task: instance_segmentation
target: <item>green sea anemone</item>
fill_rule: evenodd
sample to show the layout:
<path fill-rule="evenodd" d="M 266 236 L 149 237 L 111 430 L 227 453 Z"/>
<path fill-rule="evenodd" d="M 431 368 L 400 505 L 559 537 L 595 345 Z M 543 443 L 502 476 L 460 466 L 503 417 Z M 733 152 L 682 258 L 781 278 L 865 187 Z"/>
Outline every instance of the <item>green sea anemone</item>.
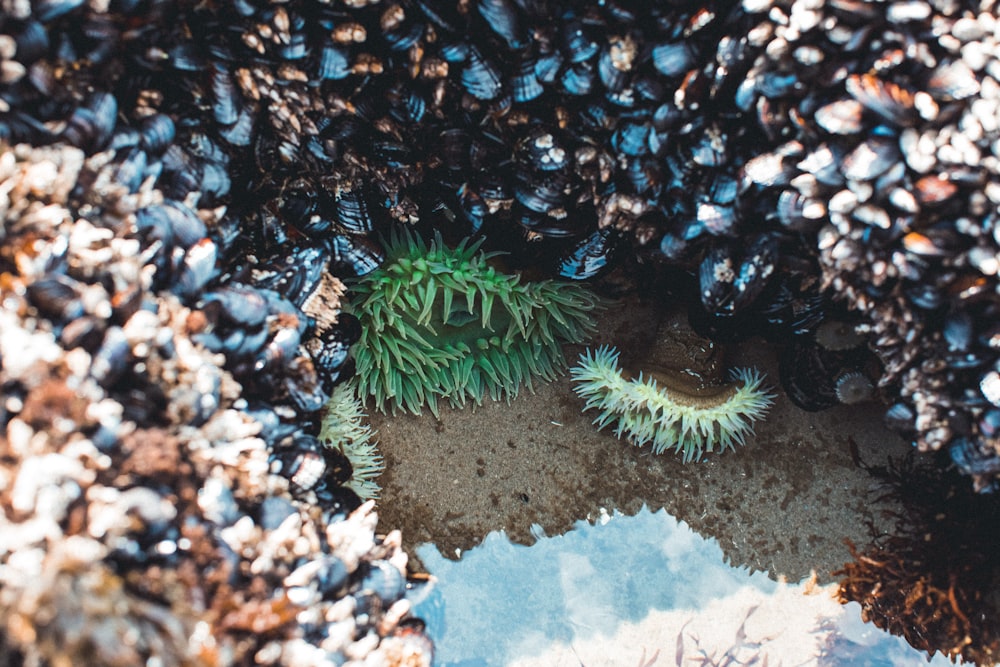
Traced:
<path fill-rule="evenodd" d="M 327 404 L 319 436 L 320 441 L 329 447 L 336 448 L 350 461 L 352 468 L 352 477 L 344 486 L 351 489 L 363 500 L 378 498 L 381 488 L 374 480 L 385 470 L 383 459 L 377 450 L 377 444 L 371 440 L 373 433 L 371 427 L 364 423 L 365 416 L 362 403 L 356 396 L 353 386 L 348 383 L 343 383 L 335 387 Z"/>
<path fill-rule="evenodd" d="M 383 265 L 360 281 L 353 291 L 354 310 L 362 323 L 362 335 L 354 350 L 359 394 L 372 396 L 379 411 L 402 409 L 419 415 L 424 404 L 437 416 L 439 397 L 447 399 L 453 407 L 462 407 L 469 399 L 479 406 L 486 395 L 495 399 L 515 397 L 522 383 L 531 388 L 532 377 L 551 379 L 566 365 L 561 346 L 565 342 L 582 342 L 595 330 L 594 311 L 600 304 L 599 298 L 578 284 L 551 280 L 521 283 L 519 276 L 500 273 L 488 262 L 497 254 L 480 252 L 481 241 L 464 240 L 455 248 L 446 247 L 439 234 L 429 243 L 405 231 L 391 235 Z"/>
<path fill-rule="evenodd" d="M 669 449 L 681 454 L 685 463 L 700 459 L 704 452 L 734 450 L 736 444 L 743 445 L 748 434 L 752 433 L 752 422 L 764 417 L 774 397 L 761 388 L 763 377 L 757 370 L 738 369 L 731 372 L 732 383 L 695 391 L 679 386 L 670 387 L 668 378 L 661 377 L 659 382 L 651 375 L 626 378 L 618 365 L 619 352 L 610 346 L 602 346 L 594 352 L 588 351 L 581 355 L 579 364 L 570 370 L 577 394 L 587 400 L 584 410 L 597 409 L 601 411 L 594 421 L 601 428 L 616 422 L 615 435 L 620 438 L 625 436 L 638 447 L 650 443 L 654 453 L 659 454 Z"/>

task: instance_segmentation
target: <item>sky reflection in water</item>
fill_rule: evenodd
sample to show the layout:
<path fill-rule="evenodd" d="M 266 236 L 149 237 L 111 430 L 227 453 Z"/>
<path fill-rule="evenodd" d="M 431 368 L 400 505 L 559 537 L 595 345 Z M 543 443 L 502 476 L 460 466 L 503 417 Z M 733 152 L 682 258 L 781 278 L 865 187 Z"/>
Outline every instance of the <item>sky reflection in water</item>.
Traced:
<path fill-rule="evenodd" d="M 895 666 L 950 665 L 940 654 L 932 662 L 899 639 L 861 622 L 858 604 L 840 606 L 833 598 L 836 586 L 780 585 L 761 573 L 728 566 L 716 541 L 703 538 L 662 510 L 653 514 L 645 509 L 635 516 L 603 516 L 595 525 L 581 520 L 567 535 L 542 539 L 530 547 L 510 543 L 502 532 L 489 534 L 481 545 L 464 553 L 459 562 L 444 559 L 434 545 L 423 544 L 415 550 L 426 567 L 438 580 L 433 592 L 414 609 L 416 614 L 426 619 L 436 644 L 436 665 L 448 667 L 474 667 L 500 665 L 570 667 L 712 664 L 878 665 Z"/>

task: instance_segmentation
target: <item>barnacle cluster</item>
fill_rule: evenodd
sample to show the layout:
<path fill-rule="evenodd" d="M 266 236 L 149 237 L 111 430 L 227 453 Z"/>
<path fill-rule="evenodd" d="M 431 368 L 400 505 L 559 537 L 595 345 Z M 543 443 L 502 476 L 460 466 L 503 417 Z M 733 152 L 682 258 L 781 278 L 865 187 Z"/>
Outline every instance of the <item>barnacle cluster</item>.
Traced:
<path fill-rule="evenodd" d="M 181 598 L 135 589 L 130 573 L 157 567 L 168 580 L 200 558 L 233 564 L 223 583 L 261 582 L 236 592 L 271 610 L 267 632 L 249 632 L 238 618 L 211 626 L 220 661 L 296 662 L 282 642 L 337 653 L 328 630 L 343 607 L 310 626 L 282 605 L 291 572 L 319 554 L 322 600 L 357 590 L 363 577 L 399 560 L 394 542 L 370 541 L 370 556 L 344 559 L 347 578 L 337 576 L 337 547 L 317 537 L 315 554 L 251 555 L 285 521 L 308 532 L 321 512 L 336 525 L 361 525 L 349 457 L 318 440 L 324 405 L 353 371 L 350 347 L 369 331 L 339 304 L 348 283 L 377 269 L 387 254 L 377 239 L 397 223 L 452 238 L 487 234 L 518 265 L 585 280 L 621 263 L 678 277 L 669 293 L 692 304 L 691 323 L 717 340 L 761 333 L 785 346 L 781 385 L 809 410 L 864 396 L 862 375 L 892 404 L 886 417 L 923 450 L 945 449 L 982 490 L 1000 480 L 1000 347 L 997 327 L 1000 73 L 997 62 L 1000 9 L 993 0 L 765 0 L 642 3 L 622 0 L 238 0 L 234 2 L 23 0 L 3 3 L 0 15 L 0 104 L 2 363 L 5 533 L 18 536 L 0 557 L 8 572 L 44 561 L 58 587 L 4 602 L 8 639 L 18 651 L 61 651 L 63 628 L 35 626 L 75 595 L 104 591 L 145 621 L 165 616 L 149 605 L 175 605 L 179 625 L 159 623 L 174 637 L 189 625 Z M 128 469 L 130 451 L 160 440 L 188 467 Z M 359 625 L 344 642 L 371 647 L 392 628 L 358 600 Z M 825 348 L 818 330 L 829 321 L 843 323 L 865 339 L 848 351 Z M 174 515 L 152 496 L 113 497 L 138 489 L 181 498 Z M 204 488 L 227 510 L 214 515 L 189 496 Z M 262 507 L 283 507 L 288 519 L 269 524 Z M 94 579 L 68 580 L 89 557 Z M 22 469 L 48 472 L 34 490 Z M 209 592 L 224 610 L 249 608 Z M 139 656 L 177 643 L 132 646 Z M 102 511 L 123 521 L 102 530 Z M 205 539 L 171 533 L 195 528 Z M 404 640 L 423 646 L 411 627 Z"/>
<path fill-rule="evenodd" d="M 398 532 L 376 538 L 373 508 L 326 479 L 333 465 L 350 466 L 343 457 L 333 458 L 299 426 L 280 424 L 281 408 L 249 404 L 232 360 L 207 342 L 216 321 L 209 297 L 192 290 L 214 272 L 214 261 L 201 266 L 202 251 L 213 244 L 203 232 L 212 212 L 169 200 L 149 182 L 132 191 L 114 178 L 123 165 L 107 153 L 86 157 L 82 150 L 64 145 L 42 148 L 21 145 L 4 150 L 0 163 L 4 241 L 0 255 L 0 384 L 3 394 L 0 472 L 3 537 L 0 541 L 0 616 L 7 658 L 31 663 L 125 665 L 324 664 L 369 656 L 383 659 L 398 642 L 414 642 L 405 621 L 406 559 Z M 201 230 L 199 240 L 178 240 L 165 276 L 156 259 L 170 246 L 144 238 L 141 219 L 167 218 L 161 233 Z M 245 299 L 281 299 L 243 286 Z M 263 328 L 280 337 L 287 326 L 274 319 Z M 431 651 L 425 640 L 421 659 L 429 665 Z M 281 312 L 295 312 L 286 301 Z"/>
<path fill-rule="evenodd" d="M 994 3 L 901 2 L 884 5 L 861 3 L 818 3 L 785 24 L 769 23 L 779 48 L 768 48 L 753 64 L 762 76 L 795 77 L 778 104 L 768 99 L 762 126 L 780 145 L 746 163 L 746 179 L 776 201 L 781 223 L 812 235 L 820 264 L 823 285 L 860 315 L 859 324 L 884 366 L 880 384 L 895 402 L 888 414 L 891 423 L 913 438 L 920 450 L 950 449 L 953 460 L 983 488 L 992 488 L 998 468 L 996 365 L 997 212 L 998 198 L 996 39 L 998 9 Z M 793 110 L 801 123 L 789 125 Z M 839 48 L 847 56 L 832 57 Z"/>

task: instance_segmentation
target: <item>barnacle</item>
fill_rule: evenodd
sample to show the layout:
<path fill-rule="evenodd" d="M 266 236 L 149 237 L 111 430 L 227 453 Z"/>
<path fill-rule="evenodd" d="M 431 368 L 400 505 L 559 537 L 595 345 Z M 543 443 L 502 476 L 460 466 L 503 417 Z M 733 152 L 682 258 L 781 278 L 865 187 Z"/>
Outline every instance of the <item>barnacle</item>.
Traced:
<path fill-rule="evenodd" d="M 481 240 L 466 240 L 449 249 L 438 234 L 429 244 L 406 231 L 393 233 L 387 244 L 386 263 L 360 281 L 354 290 L 355 310 L 362 323 L 361 339 L 355 349 L 359 394 L 373 397 L 378 410 L 402 410 L 419 414 L 425 403 L 436 416 L 439 396 L 457 408 L 470 400 L 479 405 L 487 395 L 497 400 L 516 396 L 522 383 L 530 388 L 533 377 L 552 379 L 565 362 L 561 347 L 564 342 L 582 342 L 594 331 L 593 311 L 600 306 L 599 298 L 578 284 L 549 280 L 522 283 L 517 275 L 500 273 L 489 261 L 496 254 L 480 252 Z"/>

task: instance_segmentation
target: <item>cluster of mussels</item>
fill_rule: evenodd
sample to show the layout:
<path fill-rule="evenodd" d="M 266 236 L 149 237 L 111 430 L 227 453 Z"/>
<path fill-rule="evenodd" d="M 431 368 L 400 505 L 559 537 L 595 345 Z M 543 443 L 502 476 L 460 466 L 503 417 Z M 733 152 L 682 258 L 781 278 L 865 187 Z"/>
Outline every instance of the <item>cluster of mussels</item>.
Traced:
<path fill-rule="evenodd" d="M 173 118 L 188 156 L 172 177 L 230 205 L 218 234 L 229 239 L 221 255 L 225 276 L 279 292 L 315 323 L 298 337 L 312 346 L 302 364 L 291 363 L 290 392 L 307 415 L 344 370 L 347 347 L 357 338 L 357 322 L 324 323 L 325 304 L 342 288 L 329 274 L 346 278 L 370 272 L 385 256 L 373 237 L 392 223 L 410 224 L 455 238 L 477 232 L 513 252 L 512 261 L 578 279 L 592 278 L 622 258 L 666 269 L 678 279 L 670 294 L 688 294 L 696 328 L 718 339 L 762 333 L 782 343 L 781 382 L 794 402 L 811 411 L 871 397 L 876 381 L 892 404 L 887 419 L 924 450 L 950 448 L 955 462 L 984 490 L 1000 475 L 1000 375 L 995 324 L 998 242 L 993 233 L 997 204 L 996 3 L 977 0 L 764 0 L 645 3 L 536 0 L 242 2 L 229 4 L 139 3 L 99 11 L 72 3 L 46 4 L 14 39 L 58 28 L 62 39 L 40 46 L 5 127 L 12 140 L 37 142 L 59 122 L 72 134 L 105 111 L 93 90 L 109 81 L 123 111 L 155 128 L 153 118 Z M 252 373 L 240 380 L 269 392 L 273 378 Z"/>
<path fill-rule="evenodd" d="M 893 402 L 889 420 L 924 449 L 950 448 L 953 460 L 985 490 L 1000 477 L 1000 331 L 996 325 L 1000 188 L 1000 9 L 993 0 L 775 0 L 646 2 L 563 0 L 0 0 L 0 239 L 2 476 L 4 633 L 10 648 L 56 662 L 76 651 L 115 664 L 134 664 L 133 656 L 201 656 L 208 662 L 317 663 L 355 657 L 395 631 L 398 650 L 429 654 L 415 625 L 399 625 L 403 583 L 397 537 L 374 539 L 368 507 L 346 488 L 351 462 L 318 440 L 323 405 L 353 370 L 347 351 L 361 335 L 359 320 L 339 310 L 345 280 L 373 271 L 385 258 L 376 236 L 401 223 L 454 238 L 478 232 L 511 251 L 510 262 L 584 280 L 623 260 L 663 269 L 692 303 L 692 323 L 717 339 L 761 333 L 783 341 L 782 382 L 792 399 L 809 410 L 865 398 L 877 379 Z M 119 633 L 120 610 L 155 633 Z M 132 639 L 110 654 L 107 633 Z"/>
<path fill-rule="evenodd" d="M 848 2 L 815 3 L 788 23 L 773 22 L 774 38 L 754 64 L 754 70 L 792 75 L 798 83 L 779 98 L 760 103 L 762 127 L 781 144 L 745 165 L 746 181 L 777 198 L 777 211 L 783 222 L 809 235 L 819 256 L 823 285 L 863 317 L 859 330 L 867 334 L 883 365 L 881 383 L 896 401 L 886 418 L 924 451 L 946 448 L 960 469 L 973 477 L 977 490 L 994 490 L 1000 471 L 1000 304 L 997 299 L 1000 239 L 1000 12 L 995 2 L 907 2 L 884 3 Z"/>
<path fill-rule="evenodd" d="M 214 245 L 204 229 L 215 219 L 213 211 L 166 198 L 150 178 L 134 190 L 120 180 L 126 165 L 112 150 L 90 156 L 72 146 L 32 147 L 20 144 L 0 155 L 0 212 L 4 220 L 0 257 L 0 349 L 3 431 L 0 464 L 0 607 L 4 652 L 32 664 L 96 664 L 109 665 L 344 664 L 345 660 L 372 660 L 364 664 L 429 664 L 433 652 L 417 621 L 407 619 L 406 558 L 398 531 L 377 538 L 371 503 L 359 506 L 351 492 L 324 489 L 343 478 L 328 470 L 333 450 L 320 449 L 304 431 L 281 422 L 282 408 L 247 399 L 237 377 L 241 357 L 216 353 L 208 340 L 220 331 L 217 303 L 234 289 L 265 311 L 257 324 L 267 331 L 256 359 L 263 373 L 275 339 L 298 335 L 299 313 L 276 293 L 247 286 L 202 291 L 214 272 Z M 256 331 L 248 320 L 241 335 Z"/>
<path fill-rule="evenodd" d="M 376 514 L 344 485 L 353 477 L 348 459 L 316 438 L 323 409 L 337 380 L 349 373 L 346 350 L 359 334 L 356 320 L 338 311 L 343 285 L 320 263 L 292 262 L 278 255 L 253 256 L 241 246 L 241 220 L 227 210 L 240 153 L 217 126 L 202 132 L 197 84 L 188 86 L 190 111 L 178 112 L 182 76 L 162 90 L 141 84 L 134 45 L 160 36 L 177 7 L 89 5 L 72 2 L 4 3 L 0 17 L 0 370 L 0 629 L 5 664 L 214 665 L 431 664 L 433 649 L 418 619 L 408 618 L 406 559 L 398 531 L 376 535 Z"/>

